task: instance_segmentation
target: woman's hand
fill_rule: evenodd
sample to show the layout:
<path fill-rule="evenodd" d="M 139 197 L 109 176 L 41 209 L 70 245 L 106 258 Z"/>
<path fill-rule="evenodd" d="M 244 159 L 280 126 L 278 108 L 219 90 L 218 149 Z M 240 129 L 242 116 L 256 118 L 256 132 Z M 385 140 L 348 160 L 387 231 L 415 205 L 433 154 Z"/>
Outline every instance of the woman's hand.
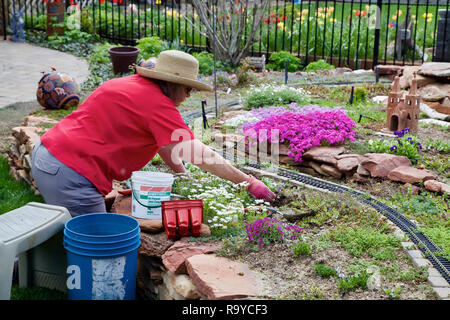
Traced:
<path fill-rule="evenodd" d="M 254 196 L 259 199 L 264 199 L 270 202 L 274 200 L 276 196 L 263 182 L 257 179 L 250 175 L 250 179 L 248 180 L 249 184 L 246 189 Z"/>

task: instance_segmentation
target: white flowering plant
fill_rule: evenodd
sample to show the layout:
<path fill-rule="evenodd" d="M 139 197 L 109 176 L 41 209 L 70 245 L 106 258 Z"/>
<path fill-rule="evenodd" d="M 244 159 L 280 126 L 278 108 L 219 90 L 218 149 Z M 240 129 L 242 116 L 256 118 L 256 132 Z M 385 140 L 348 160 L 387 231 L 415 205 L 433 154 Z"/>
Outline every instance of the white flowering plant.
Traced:
<path fill-rule="evenodd" d="M 305 90 L 301 88 L 296 88 L 285 85 L 280 85 L 267 84 L 257 87 L 251 86 L 244 100 L 244 107 L 249 110 L 256 107 L 275 106 L 280 106 L 290 104 L 291 102 L 295 102 L 300 104 L 307 102 L 309 97 L 309 93 Z"/>
<path fill-rule="evenodd" d="M 256 199 L 247 192 L 247 182 L 236 184 L 203 171 L 191 164 L 187 164 L 186 167 L 190 176 L 180 176 L 176 179 L 172 188 L 172 192 L 180 195 L 187 199 L 203 199 L 203 219 L 204 223 L 208 224 L 211 230 L 211 235 L 220 237 L 229 234 L 235 234 L 243 230 L 246 223 L 251 223 L 258 219 L 265 218 L 268 214 L 268 207 L 270 203 L 263 200 Z M 273 187 L 274 182 L 271 182 Z"/>

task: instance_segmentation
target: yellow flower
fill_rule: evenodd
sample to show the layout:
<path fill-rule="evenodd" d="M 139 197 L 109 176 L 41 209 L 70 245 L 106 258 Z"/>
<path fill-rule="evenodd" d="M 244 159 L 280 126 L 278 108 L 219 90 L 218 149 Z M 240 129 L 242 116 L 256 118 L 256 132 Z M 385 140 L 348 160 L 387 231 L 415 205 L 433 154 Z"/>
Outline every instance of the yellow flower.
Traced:
<path fill-rule="evenodd" d="M 368 5 L 366 5 L 365 8 L 368 12 L 370 10 L 370 6 Z"/>
<path fill-rule="evenodd" d="M 427 17 L 430 18 L 434 17 L 433 16 L 433 14 L 432 13 L 428 13 Z"/>
<path fill-rule="evenodd" d="M 427 20 L 427 24 L 428 23 L 432 22 L 432 18 L 428 18 Z"/>
<path fill-rule="evenodd" d="M 276 25 L 281 29 L 285 28 L 284 27 L 284 23 L 282 22 L 280 22 Z"/>
<path fill-rule="evenodd" d="M 318 12 L 322 12 L 323 10 L 324 9 L 320 7 L 319 9 L 318 7 Z"/>
<path fill-rule="evenodd" d="M 303 9 L 302 12 L 302 14 L 308 14 L 309 10 L 307 9 Z"/>
<path fill-rule="evenodd" d="M 412 19 L 416 19 L 416 15 L 412 15 Z"/>
<path fill-rule="evenodd" d="M 325 24 L 324 23 L 322 20 L 318 20 L 318 24 L 321 25 Z"/>
<path fill-rule="evenodd" d="M 399 18 L 402 14 L 402 10 L 398 10 L 397 13 L 397 14 Z"/>
<path fill-rule="evenodd" d="M 398 19 L 397 18 L 397 15 L 393 15 L 392 18 L 394 20 Z"/>
<path fill-rule="evenodd" d="M 337 20 L 333 18 L 332 18 L 331 17 L 329 21 L 332 23 L 333 23 Z"/>
<path fill-rule="evenodd" d="M 156 0 L 155 3 L 157 5 L 161 5 L 161 0 Z"/>
<path fill-rule="evenodd" d="M 427 13 L 425 13 L 422 15 L 425 20 L 427 17 Z"/>
<path fill-rule="evenodd" d="M 183 45 L 184 41 L 183 39 L 182 39 L 180 39 L 180 43 L 182 43 Z"/>
<path fill-rule="evenodd" d="M 246 23 L 248 24 L 249 23 L 249 19 L 247 17 L 246 19 Z"/>
<path fill-rule="evenodd" d="M 194 14 L 194 18 L 195 20 L 198 16 L 195 12 Z"/>
<path fill-rule="evenodd" d="M 300 17 L 297 17 L 296 20 L 299 21 L 300 21 Z"/>
<path fill-rule="evenodd" d="M 303 13 L 299 11 L 297 13 L 298 17 L 299 16 Z"/>

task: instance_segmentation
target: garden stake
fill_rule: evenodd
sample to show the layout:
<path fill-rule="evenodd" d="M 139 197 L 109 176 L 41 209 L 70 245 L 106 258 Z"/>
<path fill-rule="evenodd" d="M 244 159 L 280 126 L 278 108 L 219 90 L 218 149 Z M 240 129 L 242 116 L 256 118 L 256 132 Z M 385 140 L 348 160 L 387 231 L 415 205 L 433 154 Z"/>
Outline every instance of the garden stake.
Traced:
<path fill-rule="evenodd" d="M 373 118 L 369 117 L 362 114 L 360 114 L 358 122 L 359 124 L 361 121 L 361 120 L 363 117 L 369 119 L 373 121 L 377 121 Z"/>
<path fill-rule="evenodd" d="M 202 110 L 203 126 L 206 131 L 207 126 L 208 128 L 209 126 L 206 115 L 205 107 L 206 103 L 206 99 L 205 99 L 201 101 L 202 106 Z"/>
<path fill-rule="evenodd" d="M 351 106 L 353 104 L 354 90 L 354 86 L 352 86 L 351 89 L 351 93 L 349 102 Z"/>
<path fill-rule="evenodd" d="M 285 63 L 285 84 L 287 84 L 288 80 L 288 71 L 289 61 L 288 59 Z"/>

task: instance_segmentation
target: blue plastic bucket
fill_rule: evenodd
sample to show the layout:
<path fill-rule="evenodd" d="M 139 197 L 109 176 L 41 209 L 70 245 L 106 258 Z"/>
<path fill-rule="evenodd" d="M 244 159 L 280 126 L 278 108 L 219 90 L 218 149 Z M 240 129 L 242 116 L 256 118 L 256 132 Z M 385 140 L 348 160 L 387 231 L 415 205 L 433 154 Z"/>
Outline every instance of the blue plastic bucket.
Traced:
<path fill-rule="evenodd" d="M 111 213 L 92 213 L 75 217 L 66 222 L 64 232 L 64 246 L 67 252 L 67 284 L 69 300 L 134 300 L 136 288 L 137 251 L 140 244 L 140 230 L 138 221 L 132 217 L 124 215 Z"/>

